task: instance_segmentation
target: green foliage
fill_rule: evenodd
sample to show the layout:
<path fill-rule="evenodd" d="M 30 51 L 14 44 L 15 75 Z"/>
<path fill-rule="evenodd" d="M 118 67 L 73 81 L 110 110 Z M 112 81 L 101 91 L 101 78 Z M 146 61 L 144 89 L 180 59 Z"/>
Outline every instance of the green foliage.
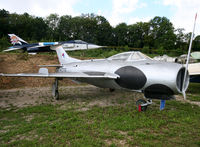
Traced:
<path fill-rule="evenodd" d="M 124 51 L 128 51 L 128 46 L 134 48 L 142 48 L 145 53 L 151 53 L 153 48 L 158 49 L 158 51 L 162 53 L 161 49 L 162 47 L 168 52 L 173 50 L 179 52 L 174 54 L 180 54 L 187 51 L 191 33 L 184 34 L 184 29 L 180 28 L 175 30 L 170 20 L 165 17 L 160 17 L 156 16 L 148 22 L 138 22 L 134 24 L 128 25 L 125 23 L 119 23 L 116 27 L 112 27 L 105 17 L 92 14 L 83 14 L 80 16 L 73 17 L 69 15 L 60 16 L 57 14 L 51 14 L 45 18 L 38 17 L 32 16 L 27 13 L 22 14 L 10 13 L 4 9 L 0 11 L 0 38 L 7 36 L 8 33 L 14 33 L 24 39 L 33 42 L 33 40 L 37 42 L 42 40 L 43 41 L 55 41 L 78 40 L 83 40 L 87 42 L 105 46 L 125 46 Z M 200 50 L 199 40 L 200 40 L 198 35 L 194 40 L 193 47 L 194 50 Z M 1 43 L 0 47 L 8 46 L 5 39 L 1 39 Z M 147 46 L 150 50 L 148 52 Z"/>
<path fill-rule="evenodd" d="M 105 58 L 106 57 L 109 57 L 118 53 L 116 50 L 111 50 L 111 51 L 104 53 Z"/>
<path fill-rule="evenodd" d="M 119 46 L 123 46 L 127 45 L 127 40 L 128 38 L 127 37 L 128 27 L 126 23 L 121 23 L 119 24 L 115 27 L 113 31 L 114 31 L 115 37 L 114 38 L 116 42 L 116 45 Z"/>
<path fill-rule="evenodd" d="M 0 39 L 0 51 L 2 51 L 8 48 L 10 44 L 7 37 L 3 37 L 1 38 Z"/>
<path fill-rule="evenodd" d="M 149 46 L 145 46 L 142 48 L 142 52 L 148 54 L 149 54 Z"/>
<path fill-rule="evenodd" d="M 162 46 L 157 49 L 157 54 L 162 55 L 164 54 L 164 48 Z"/>
<path fill-rule="evenodd" d="M 125 47 L 124 45 L 124 51 L 129 51 L 129 48 L 127 44 Z"/>
<path fill-rule="evenodd" d="M 198 36 L 194 39 L 193 44 L 193 50 L 196 51 L 200 51 L 200 36 Z"/>

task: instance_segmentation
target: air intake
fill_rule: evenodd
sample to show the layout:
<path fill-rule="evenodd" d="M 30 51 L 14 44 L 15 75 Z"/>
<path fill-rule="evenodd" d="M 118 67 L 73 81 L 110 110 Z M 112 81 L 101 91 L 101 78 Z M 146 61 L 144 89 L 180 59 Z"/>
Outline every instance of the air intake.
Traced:
<path fill-rule="evenodd" d="M 189 82 L 189 74 L 187 70 L 187 74 L 186 79 L 184 86 L 183 84 L 185 71 L 185 67 L 184 67 L 180 69 L 177 75 L 176 84 L 179 92 L 187 91 L 185 90 L 188 88 Z"/>

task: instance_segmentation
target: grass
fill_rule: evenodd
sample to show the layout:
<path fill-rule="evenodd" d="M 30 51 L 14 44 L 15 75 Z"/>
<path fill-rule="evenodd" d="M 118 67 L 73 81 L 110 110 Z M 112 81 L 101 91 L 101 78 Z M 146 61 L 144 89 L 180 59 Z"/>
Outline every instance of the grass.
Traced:
<path fill-rule="evenodd" d="M 55 106 L 51 105 L 43 105 L 24 108 L 17 111 L 1 111 L 0 115 L 1 117 L 1 123 L 0 143 L 4 146 L 15 146 L 17 145 L 22 146 L 35 145 L 37 146 L 42 145 L 49 146 L 56 145 L 63 146 L 67 145 L 74 146 L 97 146 L 122 145 L 157 146 L 162 145 L 173 146 L 177 146 L 181 145 L 186 146 L 196 146 L 200 145 L 200 125 L 199 127 L 200 115 L 199 113 L 200 109 L 198 106 L 192 106 L 188 104 L 182 104 L 172 100 L 165 111 L 159 111 L 158 108 L 151 108 L 144 113 L 139 113 L 133 105 L 129 104 L 125 106 L 112 106 L 103 108 L 95 106 L 89 110 L 84 112 L 76 111 L 73 108 L 65 110 L 60 110 L 58 105 Z"/>
<path fill-rule="evenodd" d="M 188 95 L 188 98 L 186 98 L 192 101 L 200 101 L 200 84 L 198 83 L 190 83 L 190 85 L 187 91 Z"/>
<path fill-rule="evenodd" d="M 80 99 L 74 99 L 68 95 L 66 102 L 65 96 L 61 94 L 62 100 L 65 103 L 49 104 L 43 104 L 35 106 L 31 106 L 22 108 L 17 108 L 12 105 L 10 110 L 2 109 L 0 111 L 0 146 L 196 146 L 200 146 L 200 107 L 196 105 L 192 105 L 188 103 L 184 103 L 174 100 L 166 101 L 166 107 L 163 112 L 159 110 L 159 101 L 155 100 L 153 105 L 148 107 L 147 112 L 137 112 L 135 104 L 135 100 L 131 98 L 134 96 L 129 92 L 122 92 L 106 93 L 100 90 L 99 93 L 86 95 L 79 90 L 74 89 L 74 93 L 77 93 Z M 111 101 L 113 105 L 108 105 L 103 107 L 98 105 L 93 105 L 89 107 L 89 103 L 95 99 L 101 101 L 112 98 L 117 97 Z M 200 94 L 197 89 L 198 85 L 192 84 L 189 88 L 188 93 L 194 92 L 199 99 Z M 85 107 L 89 108 L 85 111 L 79 111 Z M 188 98 L 193 98 L 192 94 L 188 94 Z"/>

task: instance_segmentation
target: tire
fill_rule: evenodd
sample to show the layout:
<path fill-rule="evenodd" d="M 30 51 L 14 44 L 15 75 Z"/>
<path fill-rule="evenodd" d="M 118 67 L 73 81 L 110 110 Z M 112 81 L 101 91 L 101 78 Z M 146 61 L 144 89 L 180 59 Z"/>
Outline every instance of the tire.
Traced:
<path fill-rule="evenodd" d="M 142 99 L 140 99 L 136 101 L 136 104 L 139 111 L 139 105 L 147 103 L 146 102 L 146 101 Z M 141 106 L 141 111 L 146 111 L 147 107 L 148 106 Z"/>
<path fill-rule="evenodd" d="M 110 93 L 111 92 L 114 92 L 115 90 L 116 89 L 109 88 Z"/>

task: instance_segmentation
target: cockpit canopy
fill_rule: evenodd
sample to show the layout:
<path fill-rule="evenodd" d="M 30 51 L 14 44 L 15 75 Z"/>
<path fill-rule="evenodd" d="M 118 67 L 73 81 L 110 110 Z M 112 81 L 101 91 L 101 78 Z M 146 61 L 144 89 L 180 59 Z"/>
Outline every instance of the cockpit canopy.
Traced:
<path fill-rule="evenodd" d="M 87 42 L 80 40 L 70 40 L 72 41 L 67 41 L 67 43 L 71 43 L 82 44 L 89 44 Z"/>
<path fill-rule="evenodd" d="M 134 51 L 130 52 L 125 52 L 114 55 L 108 58 L 108 60 L 117 60 L 132 61 L 147 60 L 152 60 L 151 58 L 144 54 L 138 51 Z"/>

